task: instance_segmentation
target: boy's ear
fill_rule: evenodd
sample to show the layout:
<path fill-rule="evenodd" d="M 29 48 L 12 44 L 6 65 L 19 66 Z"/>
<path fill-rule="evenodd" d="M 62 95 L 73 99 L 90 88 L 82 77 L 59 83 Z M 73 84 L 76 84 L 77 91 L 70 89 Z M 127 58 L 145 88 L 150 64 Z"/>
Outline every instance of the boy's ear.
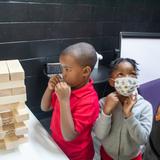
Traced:
<path fill-rule="evenodd" d="M 83 68 L 83 74 L 85 77 L 90 75 L 91 71 L 92 71 L 90 66 L 87 66 Z"/>
<path fill-rule="evenodd" d="M 110 86 L 113 87 L 114 87 L 114 83 L 115 83 L 113 79 L 111 78 L 110 77 L 108 81 Z"/>

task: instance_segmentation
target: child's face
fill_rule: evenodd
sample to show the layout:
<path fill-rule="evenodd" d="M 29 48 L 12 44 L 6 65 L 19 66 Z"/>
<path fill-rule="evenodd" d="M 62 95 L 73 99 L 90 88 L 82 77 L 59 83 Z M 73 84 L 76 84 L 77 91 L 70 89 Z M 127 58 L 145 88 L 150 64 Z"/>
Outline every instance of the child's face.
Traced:
<path fill-rule="evenodd" d="M 69 55 L 61 55 L 59 60 L 61 65 L 62 65 L 62 73 L 64 81 L 73 88 L 78 88 L 82 86 L 85 82 L 86 80 L 86 76 L 83 69 L 85 67 L 80 66 L 74 57 L 75 56 Z"/>
<path fill-rule="evenodd" d="M 137 74 L 134 68 L 131 63 L 127 62 L 122 62 L 120 63 L 119 63 L 116 70 L 112 72 L 114 73 L 111 74 L 111 80 L 110 78 L 109 82 L 112 87 L 114 87 L 114 81 L 116 78 L 127 77 L 125 76 L 137 78 Z"/>

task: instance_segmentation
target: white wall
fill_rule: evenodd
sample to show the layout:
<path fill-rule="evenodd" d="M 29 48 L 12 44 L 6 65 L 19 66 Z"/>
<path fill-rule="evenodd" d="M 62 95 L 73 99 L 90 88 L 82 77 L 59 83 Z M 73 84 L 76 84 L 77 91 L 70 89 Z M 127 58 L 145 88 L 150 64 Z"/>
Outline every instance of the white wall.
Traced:
<path fill-rule="evenodd" d="M 127 58 L 131 58 L 136 60 L 139 64 L 138 68 L 140 69 L 139 73 L 139 77 L 138 77 L 140 84 L 150 81 L 155 79 L 160 78 L 160 39 L 156 39 L 132 38 L 128 37 L 130 38 L 121 38 L 121 57 Z"/>

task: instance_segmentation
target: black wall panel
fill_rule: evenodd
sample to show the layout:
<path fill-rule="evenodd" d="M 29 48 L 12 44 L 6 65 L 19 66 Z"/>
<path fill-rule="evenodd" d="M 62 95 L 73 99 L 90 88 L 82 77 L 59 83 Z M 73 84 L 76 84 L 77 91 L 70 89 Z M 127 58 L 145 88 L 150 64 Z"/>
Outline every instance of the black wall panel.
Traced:
<path fill-rule="evenodd" d="M 119 32 L 122 31 L 149 32 L 160 32 L 160 0 L 151 1 L 153 0 L 136 0 L 132 1 L 126 0 L 11 0 L 13 1 L 5 0 L 0 0 L 0 60 L 9 59 L 19 59 L 25 71 L 26 78 L 27 94 L 28 99 L 27 103 L 30 108 L 39 119 L 51 114 L 49 113 L 40 112 L 40 100 L 48 81 L 47 77 L 43 74 L 44 67 L 47 62 L 58 62 L 59 55 L 62 49 L 74 43 L 84 41 L 93 44 L 99 53 L 103 54 L 104 58 L 101 63 L 108 66 L 111 60 L 115 59 L 115 48 L 119 48 Z"/>

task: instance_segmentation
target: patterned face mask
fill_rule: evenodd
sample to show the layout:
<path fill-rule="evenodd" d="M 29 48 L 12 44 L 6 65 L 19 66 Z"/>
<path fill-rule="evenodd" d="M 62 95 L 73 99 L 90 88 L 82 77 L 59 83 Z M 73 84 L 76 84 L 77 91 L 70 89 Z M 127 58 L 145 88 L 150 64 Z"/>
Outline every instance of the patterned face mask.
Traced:
<path fill-rule="evenodd" d="M 138 87 L 138 80 L 136 78 L 130 77 L 124 77 L 120 78 L 116 78 L 115 81 L 115 88 L 116 90 L 120 95 L 127 96 L 127 97 L 131 95 L 135 92 L 136 92 L 136 90 Z"/>

